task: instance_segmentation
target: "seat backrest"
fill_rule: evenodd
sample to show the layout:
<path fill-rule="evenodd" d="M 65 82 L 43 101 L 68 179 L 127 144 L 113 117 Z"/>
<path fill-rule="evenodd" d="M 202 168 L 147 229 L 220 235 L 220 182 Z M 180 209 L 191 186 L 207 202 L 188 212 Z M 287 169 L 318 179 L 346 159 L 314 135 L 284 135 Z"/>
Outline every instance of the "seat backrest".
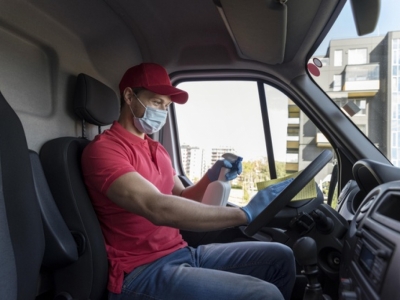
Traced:
<path fill-rule="evenodd" d="M 41 212 L 45 241 L 45 251 L 42 263 L 42 266 L 50 270 L 52 270 L 66 266 L 78 260 L 78 254 L 77 245 L 71 233 L 65 223 L 55 203 L 51 193 L 38 155 L 35 151 L 29 150 L 29 154 L 32 170 L 35 190 Z"/>
<path fill-rule="evenodd" d="M 108 274 L 108 264 L 102 232 L 84 183 L 81 171 L 81 155 L 84 148 L 89 142 L 86 138 L 62 137 L 46 142 L 40 150 L 40 157 L 45 175 L 56 203 L 69 229 L 73 234 L 78 246 L 79 258 L 76 262 L 55 271 L 54 278 L 56 293 L 68 293 L 75 299 L 105 299 Z M 82 120 L 99 126 L 108 125 L 118 118 L 119 110 L 119 104 L 118 97 L 112 89 L 87 75 L 80 74 L 77 79 L 74 98 L 74 107 L 77 114 Z"/>
<path fill-rule="evenodd" d="M 45 247 L 44 236 L 39 206 L 36 196 L 25 134 L 21 123 L 15 112 L 0 92 L 0 267 L 0 294 L 2 299 L 19 299 L 24 300 L 35 299 L 39 274 Z"/>
<path fill-rule="evenodd" d="M 84 185 L 80 169 L 80 156 L 88 141 L 83 139 L 67 137 L 52 140 L 44 144 L 40 152 L 40 157 L 45 175 L 54 198 L 59 210 L 78 246 L 78 253 L 79 257 L 77 261 L 63 268 L 56 269 L 54 273 L 55 294 L 68 293 L 75 299 L 100 299 L 105 292 L 108 268 L 104 242 L 99 224 Z"/>
<path fill-rule="evenodd" d="M 52 277 L 54 270 L 67 266 L 73 262 L 77 261 L 78 257 L 77 245 L 71 233 L 65 223 L 55 203 L 47 183 L 40 161 L 39 156 L 36 152 L 29 150 L 29 155 L 31 163 L 35 191 L 41 214 L 45 240 L 45 248 L 41 271 L 37 289 L 37 296 L 41 299 L 53 299 L 54 295 L 54 287 L 52 281 Z"/>

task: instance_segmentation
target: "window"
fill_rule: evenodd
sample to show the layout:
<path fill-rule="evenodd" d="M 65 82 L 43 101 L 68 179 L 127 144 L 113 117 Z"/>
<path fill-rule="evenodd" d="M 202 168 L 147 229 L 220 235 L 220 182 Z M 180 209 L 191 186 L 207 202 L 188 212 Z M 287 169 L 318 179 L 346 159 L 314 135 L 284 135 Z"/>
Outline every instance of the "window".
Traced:
<path fill-rule="evenodd" d="M 333 91 L 338 91 L 342 90 L 342 75 L 334 75 L 333 84 Z"/>
<path fill-rule="evenodd" d="M 341 107 L 351 98 L 356 97 L 365 98 L 365 102 L 361 99 L 354 102 L 361 110 L 350 119 L 366 134 L 371 141 L 395 166 L 400 167 L 400 147 L 397 141 L 400 128 L 399 108 L 400 100 L 400 25 L 398 18 L 399 1 L 384 1 L 379 19 L 374 31 L 367 35 L 359 36 L 353 18 L 351 3 L 347 1 L 341 14 L 314 54 L 310 59 L 323 57 L 330 61 L 335 60 L 338 55 L 334 50 L 343 49 L 342 69 L 336 66 L 336 60 L 330 65 L 324 65 L 321 69 L 320 76 L 311 75 L 325 93 Z M 334 84 L 328 85 L 332 80 L 332 74 L 344 72 L 342 90 L 334 91 Z M 340 103 L 339 99 L 344 99 L 344 103 Z M 368 107 L 371 113 L 366 112 Z"/>
<path fill-rule="evenodd" d="M 245 205 L 257 191 L 257 183 L 302 170 L 323 150 L 316 143 L 316 128 L 297 106 L 284 94 L 272 86 L 254 81 L 200 81 L 182 83 L 177 86 L 190 94 L 188 102 L 184 105 L 174 105 L 181 150 L 182 166 L 186 175 L 193 183 L 197 182 L 223 153 L 232 152 L 243 157 L 243 171 L 241 175 L 231 182 L 231 190 L 229 202 L 241 206 Z M 265 125 L 271 137 L 270 142 L 266 141 L 262 116 L 259 90 L 259 86 L 264 89 L 266 103 L 269 125 Z M 316 178 L 316 183 L 329 174 L 332 166 L 329 164 Z"/>
<path fill-rule="evenodd" d="M 288 127 L 287 134 L 288 132 L 288 136 L 298 136 L 299 134 L 299 128 L 292 128 Z"/>
<path fill-rule="evenodd" d="M 350 105 L 350 109 L 354 112 L 347 115 L 353 116 L 365 116 L 366 114 L 367 100 L 365 99 L 354 99 L 342 98 L 340 99 L 335 99 L 335 103 L 341 108 L 345 108 Z"/>
<path fill-rule="evenodd" d="M 341 50 L 335 50 L 334 53 L 334 66 L 342 66 L 342 61 L 343 51 Z"/>
<path fill-rule="evenodd" d="M 297 140 L 298 142 L 299 138 L 300 130 L 299 126 L 288 126 L 287 131 L 287 140 Z"/>
<path fill-rule="evenodd" d="M 366 115 L 366 99 L 356 99 L 358 100 L 354 100 L 354 102 L 360 109 L 360 111 L 356 114 L 359 115 Z"/>
<path fill-rule="evenodd" d="M 349 65 L 358 64 L 366 64 L 367 62 L 367 49 L 365 48 L 361 48 L 363 49 L 349 49 L 348 52 L 348 63 Z"/>

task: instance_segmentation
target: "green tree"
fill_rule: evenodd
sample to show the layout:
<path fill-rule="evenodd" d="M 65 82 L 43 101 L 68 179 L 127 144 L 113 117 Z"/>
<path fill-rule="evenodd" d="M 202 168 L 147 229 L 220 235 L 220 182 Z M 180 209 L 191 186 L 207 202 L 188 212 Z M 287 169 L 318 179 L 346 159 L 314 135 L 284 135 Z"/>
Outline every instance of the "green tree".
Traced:
<path fill-rule="evenodd" d="M 286 170 L 286 163 L 284 162 L 276 162 L 276 167 L 277 177 L 279 178 L 283 177 L 287 175 Z"/>
<path fill-rule="evenodd" d="M 238 180 L 240 181 L 243 188 L 245 190 L 248 192 L 256 189 L 256 183 L 269 180 L 272 178 L 270 176 L 269 165 L 266 158 L 261 159 L 253 161 L 244 161 L 242 164 L 242 169 L 243 167 L 242 173 Z M 276 162 L 275 166 L 276 168 L 277 177 L 280 178 L 286 176 L 286 162 Z"/>

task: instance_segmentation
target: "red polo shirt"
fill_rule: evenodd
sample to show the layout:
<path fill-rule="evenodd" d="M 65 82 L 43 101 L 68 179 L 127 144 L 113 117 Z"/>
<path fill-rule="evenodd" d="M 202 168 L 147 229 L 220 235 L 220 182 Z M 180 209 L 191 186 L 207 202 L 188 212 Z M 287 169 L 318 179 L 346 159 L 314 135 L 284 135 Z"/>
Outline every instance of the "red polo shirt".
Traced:
<path fill-rule="evenodd" d="M 146 179 L 151 182 L 164 194 L 172 194 L 175 172 L 171 164 L 170 157 L 162 145 L 146 136 L 144 140 L 132 134 L 122 127 L 118 122 L 114 122 L 111 128 L 99 135 L 85 148 L 82 158 L 82 166 L 84 178 L 94 207 L 101 225 L 109 261 L 109 275 L 108 290 L 114 293 L 120 293 L 125 273 L 129 273 L 135 268 L 141 265 L 152 262 L 159 258 L 169 254 L 187 245 L 180 234 L 178 229 L 155 225 L 146 219 L 123 209 L 107 198 L 106 194 L 109 187 L 118 177 L 129 172 L 137 172 Z"/>

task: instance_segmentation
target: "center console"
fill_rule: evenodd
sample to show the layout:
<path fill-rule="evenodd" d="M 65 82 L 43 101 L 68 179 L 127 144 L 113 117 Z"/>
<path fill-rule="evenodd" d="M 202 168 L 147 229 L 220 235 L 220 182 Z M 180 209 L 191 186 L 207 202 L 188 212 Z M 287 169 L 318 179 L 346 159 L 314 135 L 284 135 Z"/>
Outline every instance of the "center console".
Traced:
<path fill-rule="evenodd" d="M 400 271 L 400 181 L 395 181 L 380 185 L 371 191 L 363 201 L 357 211 L 348 231 L 344 244 L 343 255 L 343 263 L 340 272 L 341 281 L 339 295 L 340 299 L 400 299 L 399 277 Z"/>

